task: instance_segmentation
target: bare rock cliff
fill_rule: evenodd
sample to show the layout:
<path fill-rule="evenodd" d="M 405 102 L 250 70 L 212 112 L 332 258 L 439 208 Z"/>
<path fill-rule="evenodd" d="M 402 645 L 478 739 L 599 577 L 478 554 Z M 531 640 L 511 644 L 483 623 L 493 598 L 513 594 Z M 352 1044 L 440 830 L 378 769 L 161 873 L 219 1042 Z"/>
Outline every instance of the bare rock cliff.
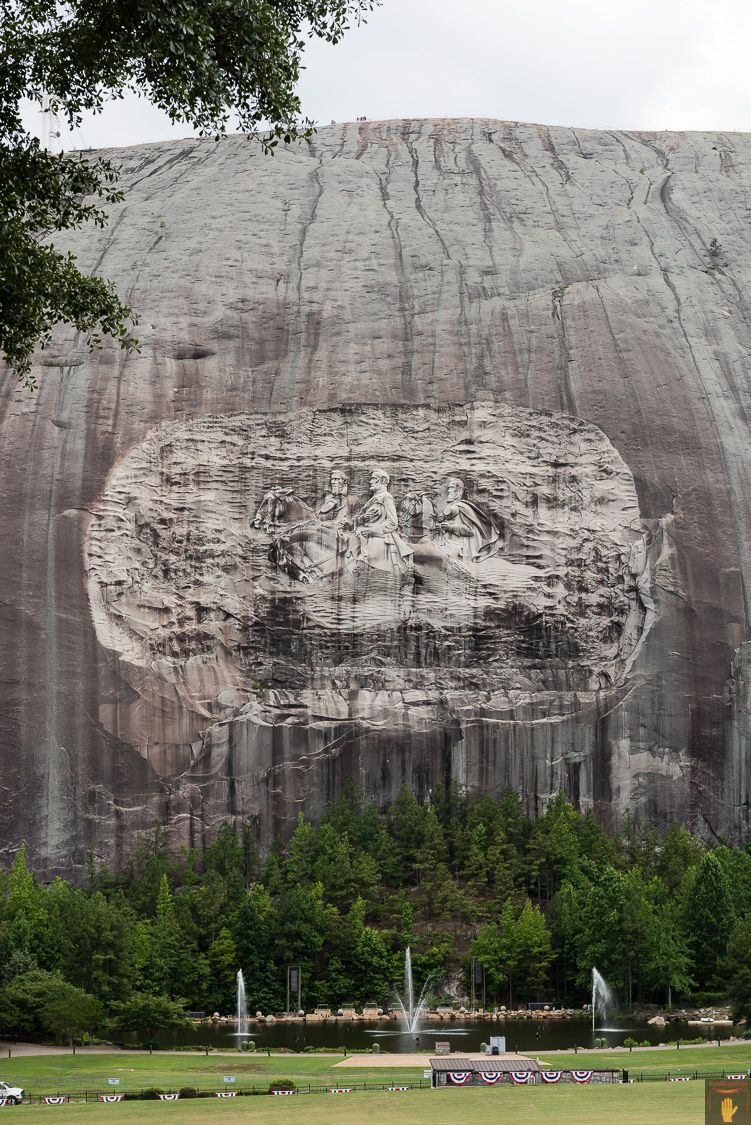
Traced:
<path fill-rule="evenodd" d="M 223 818 L 250 819 L 262 843 L 290 830 L 300 811 L 316 817 L 350 777 L 384 807 L 404 780 L 425 797 L 438 782 L 496 791 L 511 783 L 537 812 L 557 790 L 614 823 L 628 810 L 737 840 L 749 837 L 751 502 L 748 410 L 751 405 L 751 138 L 741 134 L 605 134 L 484 120 L 351 123 L 320 130 L 312 146 L 266 158 L 240 138 L 173 142 L 117 151 L 127 197 L 106 229 L 67 236 L 83 268 L 109 276 L 141 315 L 139 355 L 106 348 L 92 357 L 69 331 L 39 358 L 40 391 L 29 397 L 6 371 L 0 386 L 0 505 L 4 535 L 0 563 L 0 850 L 25 840 L 49 872 L 78 867 L 90 845 L 113 865 L 155 815 L 172 826 L 177 843 L 205 843 Z"/>

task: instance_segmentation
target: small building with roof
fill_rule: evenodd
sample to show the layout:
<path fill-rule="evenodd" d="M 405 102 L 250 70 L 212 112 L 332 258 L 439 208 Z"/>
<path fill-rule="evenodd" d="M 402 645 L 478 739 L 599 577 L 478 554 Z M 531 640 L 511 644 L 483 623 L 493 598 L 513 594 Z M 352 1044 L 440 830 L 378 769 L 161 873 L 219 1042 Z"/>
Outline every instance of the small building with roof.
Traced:
<path fill-rule="evenodd" d="M 581 1084 L 594 1083 L 617 1083 L 620 1079 L 620 1071 L 612 1068 L 596 1070 L 544 1070 L 536 1060 L 518 1056 L 506 1057 L 489 1056 L 480 1060 L 454 1056 L 430 1058 L 431 1074 L 431 1085 L 435 1088 L 445 1087 L 546 1084 L 569 1083 Z"/>

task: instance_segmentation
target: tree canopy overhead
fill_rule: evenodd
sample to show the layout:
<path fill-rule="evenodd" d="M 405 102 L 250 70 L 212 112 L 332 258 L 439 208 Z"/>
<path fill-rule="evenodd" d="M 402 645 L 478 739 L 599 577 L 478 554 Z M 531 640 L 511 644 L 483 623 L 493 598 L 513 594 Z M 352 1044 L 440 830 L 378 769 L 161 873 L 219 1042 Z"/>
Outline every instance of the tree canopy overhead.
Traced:
<path fill-rule="evenodd" d="M 352 22 L 359 22 L 380 0 L 117 0 L 0 0 L 0 350 L 29 387 L 33 349 L 49 342 L 52 327 L 62 320 L 86 335 L 90 346 L 99 346 L 102 332 L 111 335 L 125 348 L 133 346 L 134 315 L 107 281 L 79 273 L 73 255 L 60 253 L 49 240 L 53 232 L 79 227 L 88 220 L 103 227 L 107 217 L 101 205 L 119 201 L 116 167 L 102 158 L 46 153 L 24 127 L 20 109 L 24 99 L 43 102 L 71 126 L 80 125 L 84 111 L 101 112 L 106 102 L 131 90 L 144 95 L 177 122 L 185 122 L 205 134 L 223 134 L 233 114 L 241 131 L 259 140 L 264 152 L 271 153 L 278 143 L 311 139 L 313 123 L 302 115 L 296 88 L 306 36 L 337 44 Z"/>

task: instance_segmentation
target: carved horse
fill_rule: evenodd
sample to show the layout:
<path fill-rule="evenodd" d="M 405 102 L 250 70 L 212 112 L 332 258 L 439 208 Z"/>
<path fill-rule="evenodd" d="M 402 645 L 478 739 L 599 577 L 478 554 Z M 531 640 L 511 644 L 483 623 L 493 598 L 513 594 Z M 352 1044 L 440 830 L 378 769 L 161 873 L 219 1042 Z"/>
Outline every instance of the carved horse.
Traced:
<path fill-rule="evenodd" d="M 291 490 L 280 487 L 274 487 L 266 493 L 258 506 L 253 521 L 253 527 L 262 529 L 268 533 L 276 526 L 300 523 L 313 517 L 314 513 L 313 508 L 295 496 Z"/>
<path fill-rule="evenodd" d="M 276 539 L 269 553 L 269 560 L 296 581 L 306 582 L 330 576 L 342 570 L 345 565 L 350 547 L 349 536 L 333 527 L 311 521 L 302 523 Z"/>

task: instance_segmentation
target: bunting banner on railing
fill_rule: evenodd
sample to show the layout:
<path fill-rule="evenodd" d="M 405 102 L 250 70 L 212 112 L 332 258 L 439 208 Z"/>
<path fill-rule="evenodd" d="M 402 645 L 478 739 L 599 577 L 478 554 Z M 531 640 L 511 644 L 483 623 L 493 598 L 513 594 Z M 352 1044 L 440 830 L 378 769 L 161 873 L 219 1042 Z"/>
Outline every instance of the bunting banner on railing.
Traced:
<path fill-rule="evenodd" d="M 352 1088 L 330 1088 L 330 1092 L 333 1094 L 342 1094 L 352 1092 Z"/>
<path fill-rule="evenodd" d="M 501 1077 L 501 1072 L 480 1072 L 480 1077 L 484 1084 L 493 1085 L 497 1084 Z"/>
<path fill-rule="evenodd" d="M 168 1093 L 166 1094 L 159 1094 L 158 1097 L 161 1100 L 178 1100 L 180 1094 L 176 1093 Z"/>
<path fill-rule="evenodd" d="M 393 1092 L 404 1091 L 409 1090 L 409 1086 L 392 1086 L 386 1088 L 388 1092 Z"/>
<path fill-rule="evenodd" d="M 462 1086 L 468 1082 L 471 1076 L 471 1072 L 448 1072 L 447 1076 L 451 1083 L 458 1086 Z"/>
<path fill-rule="evenodd" d="M 670 1077 L 670 1082 L 686 1082 L 691 1080 L 689 1076 L 680 1076 L 676 1077 Z"/>
<path fill-rule="evenodd" d="M 216 1092 L 216 1096 L 222 1098 L 237 1097 L 237 1091 L 219 1091 L 221 1092 Z M 273 1091 L 276 1093 L 292 1093 L 292 1091 Z"/>
<path fill-rule="evenodd" d="M 55 1105 L 64 1104 L 66 1100 L 66 1096 L 55 1096 L 51 1097 L 44 1097 L 44 1103 L 50 1105 Z"/>
<path fill-rule="evenodd" d="M 123 1098 L 123 1094 L 115 1094 L 113 1095 L 102 1095 L 101 1098 L 102 1102 L 107 1103 L 115 1103 L 120 1102 Z"/>
<path fill-rule="evenodd" d="M 9 1100 L 8 1098 L 0 1098 L 0 1107 L 4 1106 L 8 1104 Z"/>
<path fill-rule="evenodd" d="M 548 1070 L 544 1071 L 541 1071 L 543 1082 L 551 1084 L 558 1083 L 561 1079 L 563 1071 L 558 1070 Z"/>
<path fill-rule="evenodd" d="M 512 1081 L 516 1084 L 523 1084 L 534 1083 L 534 1073 L 531 1071 L 523 1071 L 519 1072 L 511 1072 Z"/>
<path fill-rule="evenodd" d="M 296 1092 L 292 1090 L 274 1090 L 270 1092 L 274 1095 L 282 1096 L 287 1095 L 291 1095 Z"/>
<path fill-rule="evenodd" d="M 572 1070 L 571 1074 L 574 1081 L 581 1084 L 589 1082 L 593 1074 L 593 1070 Z"/>

